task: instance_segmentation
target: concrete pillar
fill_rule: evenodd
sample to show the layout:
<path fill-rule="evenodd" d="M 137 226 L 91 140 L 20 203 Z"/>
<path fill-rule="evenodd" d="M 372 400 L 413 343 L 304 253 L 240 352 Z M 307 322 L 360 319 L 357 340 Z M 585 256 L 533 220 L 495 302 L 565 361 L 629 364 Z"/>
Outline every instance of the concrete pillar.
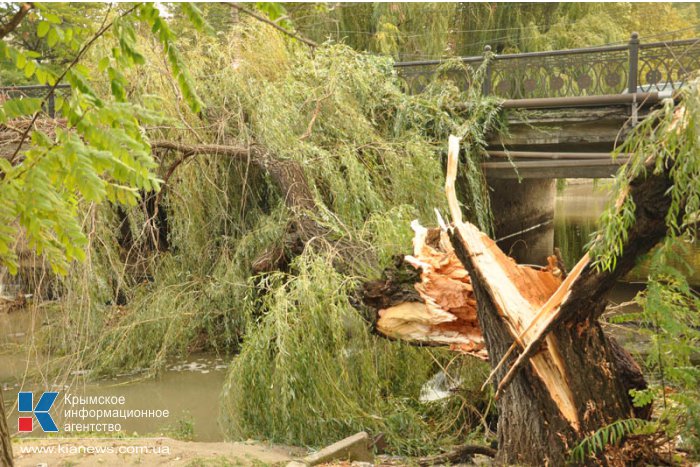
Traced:
<path fill-rule="evenodd" d="M 500 248 L 520 263 L 533 264 L 546 264 L 546 257 L 552 254 L 554 243 L 554 231 L 553 224 L 556 190 L 555 179 L 526 179 L 519 182 L 513 179 L 494 179 L 488 181 L 495 231 L 495 239 L 510 237 L 497 243 Z M 547 224 L 524 233 L 518 233 L 542 223 Z"/>

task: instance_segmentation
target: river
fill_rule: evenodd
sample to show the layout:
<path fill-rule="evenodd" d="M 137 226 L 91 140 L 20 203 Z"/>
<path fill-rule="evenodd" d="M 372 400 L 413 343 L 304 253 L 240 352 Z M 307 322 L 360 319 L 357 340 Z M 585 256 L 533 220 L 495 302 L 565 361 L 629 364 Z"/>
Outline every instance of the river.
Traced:
<path fill-rule="evenodd" d="M 41 380 L 54 379 L 42 377 L 41 368 L 46 363 L 30 355 L 32 329 L 43 321 L 40 316 L 31 316 L 33 312 L 22 310 L 7 314 L 0 312 L 0 382 L 3 386 L 9 417 L 10 430 L 17 430 L 17 422 L 16 397 L 10 397 L 20 391 L 34 391 L 45 390 L 58 391 L 60 396 L 51 411 L 59 428 L 68 422 L 82 422 L 80 418 L 62 416 L 66 409 L 81 409 L 82 405 L 71 406 L 65 403 L 65 395 L 123 397 L 125 402 L 111 407 L 116 409 L 152 411 L 160 416 L 148 417 L 106 418 L 104 423 L 120 423 L 120 436 L 158 436 L 163 435 L 190 439 L 198 441 L 221 441 L 224 437 L 218 423 L 220 394 L 224 381 L 228 360 L 209 354 L 196 354 L 183 361 L 174 361 L 156 378 L 139 378 L 139 374 L 129 375 L 89 382 L 78 372 L 64 376 L 59 384 L 42 384 Z M 31 436 L 36 436 L 39 430 L 35 429 Z M 169 416 L 163 416 L 166 409 Z M 99 408 L 91 405 L 90 409 Z"/>

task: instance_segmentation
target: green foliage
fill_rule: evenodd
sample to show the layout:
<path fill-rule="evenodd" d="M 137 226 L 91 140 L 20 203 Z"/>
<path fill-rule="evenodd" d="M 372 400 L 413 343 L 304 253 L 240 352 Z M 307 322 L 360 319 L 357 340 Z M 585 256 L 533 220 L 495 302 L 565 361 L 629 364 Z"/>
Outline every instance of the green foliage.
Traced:
<path fill-rule="evenodd" d="M 43 83 L 47 83 L 47 75 L 55 77 L 61 72 L 63 68 L 75 58 L 81 45 L 92 36 L 109 8 L 105 3 L 73 4 L 66 3 L 56 4 L 35 3 L 33 8 L 10 36 L 4 38 L 4 42 L 27 59 L 28 69 L 19 70 L 10 64 L 8 59 L 0 55 L 0 82 L 13 85 Z M 18 3 L 7 3 L 0 6 L 0 14 L 4 17 L 14 14 L 19 5 Z M 31 72 L 33 67 L 38 68 L 36 73 Z"/>
<path fill-rule="evenodd" d="M 95 229 L 86 265 L 73 265 L 70 275 L 60 281 L 62 313 L 57 314 L 43 344 L 54 354 L 103 375 L 143 368 L 162 369 L 169 358 L 195 350 L 240 351 L 229 376 L 230 384 L 224 392 L 226 426 L 230 434 L 319 444 L 363 427 L 386 432 L 394 449 L 409 453 L 449 444 L 479 421 L 468 404 L 485 396 L 475 393 L 467 399 L 424 405 L 414 400 L 420 387 L 439 367 L 430 353 L 374 337 L 356 307 L 355 288 L 360 281 L 375 278 L 411 245 L 410 220 L 434 221 L 434 208 L 444 209 L 441 151 L 449 133 L 462 134 L 480 144 L 480 119 L 459 104 L 467 99 L 450 80 L 437 82 L 419 96 L 406 95 L 389 59 L 358 53 L 345 46 L 324 45 L 313 54 L 282 35 L 256 23 L 231 30 L 231 39 L 200 35 L 182 57 L 203 95 L 205 123 L 172 93 L 179 89 L 163 82 L 162 66 L 122 68 L 125 95 L 147 107 L 158 106 L 171 121 L 151 131 L 153 138 L 181 141 L 213 141 L 230 145 L 258 145 L 275 158 L 296 160 L 303 168 L 319 209 L 306 214 L 332 231 L 328 238 L 314 239 L 287 271 L 251 277 L 251 264 L 264 253 L 280 247 L 291 215 L 266 172 L 246 159 L 201 155 L 188 159 L 172 173 L 158 209 L 167 214 L 167 251 L 156 251 L 150 239 L 156 229 L 146 201 L 122 208 L 124 215 L 104 205 L 86 213 L 87 229 Z M 156 63 L 137 31 L 132 45 L 148 63 Z M 176 161 L 175 155 L 162 154 L 163 172 Z M 470 376 L 483 375 L 483 366 L 472 365 Z M 103 81 L 94 87 L 108 93 L 110 84 Z M 320 410 L 301 410 L 313 400 Z M 313 357 L 324 365 L 308 365 Z M 462 127 L 470 116 L 469 133 Z M 498 105 L 490 102 L 486 116 Z M 328 416 L 327 426 L 318 419 Z M 262 399 L 268 409 L 260 411 Z M 352 388 L 352 397 L 342 390 Z"/>
<path fill-rule="evenodd" d="M 605 450 L 607 446 L 618 445 L 627 436 L 637 431 L 646 425 L 648 422 L 638 419 L 623 419 L 601 428 L 581 441 L 571 452 L 571 461 L 575 463 L 584 463 L 589 456 L 594 457 Z"/>
<path fill-rule="evenodd" d="M 641 326 L 640 332 L 650 343 L 650 351 L 645 362 L 647 370 L 652 376 L 654 382 L 648 390 L 633 392 L 635 405 L 642 406 L 653 401 L 659 407 L 656 426 L 666 432 L 669 438 L 681 437 L 684 448 L 700 453 L 700 415 L 700 370 L 694 360 L 700 347 L 700 298 L 686 281 L 687 267 L 683 267 L 683 240 L 668 238 L 651 253 L 648 288 L 636 298 L 642 311 L 614 316 L 608 319 L 618 323 L 634 322 Z"/>
<path fill-rule="evenodd" d="M 74 29 L 65 24 L 60 15 L 61 8 L 39 3 L 36 7 L 42 20 L 37 24 L 36 36 L 45 41 L 50 49 L 61 42 L 82 53 L 112 25 L 119 44 L 111 50 L 119 66 L 109 68 L 112 95 L 98 95 L 91 83 L 93 72 L 82 64 L 73 62 L 59 76 L 35 60 L 38 53 L 21 49 L 3 41 L 0 45 L 0 56 L 14 61 L 16 68 L 22 70 L 27 78 L 35 76 L 41 84 L 55 85 L 63 77 L 73 89 L 70 99 L 57 99 L 56 107 L 67 120 L 67 129 L 57 128 L 53 136 L 31 127 L 49 96 L 42 99 L 12 99 L 4 102 L 0 111 L 0 120 L 30 118 L 31 146 L 26 150 L 17 149 L 13 164 L 3 159 L 0 186 L 0 220 L 5 227 L 0 233 L 0 259 L 14 274 L 17 270 L 17 257 L 11 245 L 22 228 L 31 247 L 49 260 L 54 272 L 65 274 L 71 261 L 84 259 L 87 240 L 78 217 L 78 206 L 82 203 L 100 203 L 105 200 L 126 205 L 135 205 L 140 196 L 138 190 L 149 191 L 159 189 L 159 181 L 153 172 L 156 164 L 152 157 L 148 141 L 142 130 L 142 125 L 163 123 L 159 113 L 125 101 L 123 77 L 119 70 L 144 63 L 141 54 L 134 48 L 133 10 L 139 13 L 134 17 L 145 21 L 163 44 L 185 99 L 194 110 L 199 110 L 200 104 L 187 73 L 183 72 L 173 36 L 152 4 L 142 4 L 120 13 L 110 20 L 109 9 L 103 22 L 104 26 L 82 44 L 76 42 Z M 97 75 L 102 74 L 105 67 L 99 67 Z M 76 37 L 83 37 L 86 33 L 82 30 Z"/>
<path fill-rule="evenodd" d="M 252 320 L 242 352 L 235 360 L 224 389 L 224 406 L 225 423 L 231 435 L 238 439 L 263 434 L 275 441 L 317 445 L 339 438 L 347 433 L 392 422 L 386 416 L 397 412 L 398 397 L 418 394 L 421 382 L 429 377 L 425 363 L 426 355 L 402 345 L 389 343 L 370 335 L 365 322 L 350 304 L 353 289 L 359 284 L 336 273 L 330 257 L 307 254 L 298 258 L 293 265 L 294 274 L 275 273 L 264 278 L 259 288 L 269 291 L 258 306 L 253 302 L 248 312 L 253 316 L 263 313 L 259 320 Z M 413 369 L 414 378 L 403 378 L 409 368 Z M 387 430 L 393 434 L 398 426 Z M 400 423 L 400 417 L 394 416 L 395 422 Z"/>
<path fill-rule="evenodd" d="M 238 439 L 263 435 L 271 441 L 316 446 L 331 442 L 361 430 L 385 433 L 390 446 L 399 453 L 414 454 L 454 441 L 455 427 L 443 424 L 445 415 L 459 419 L 464 410 L 450 404 L 442 408 L 416 403 L 422 385 L 434 370 L 431 357 L 426 351 L 371 335 L 366 323 L 351 305 L 353 291 L 358 285 L 357 280 L 338 274 L 333 265 L 333 252 L 321 255 L 307 251 L 291 265 L 292 273 L 274 273 L 261 278 L 258 287 L 267 292 L 259 301 L 249 300 L 246 308 L 250 316 L 248 333 L 241 354 L 235 358 L 224 388 L 223 424 L 231 436 Z M 483 377 L 485 368 L 469 367 Z"/>
<path fill-rule="evenodd" d="M 374 337 L 355 305 L 359 281 L 374 278 L 411 244 L 410 220 L 434 221 L 434 208 L 444 209 L 441 151 L 449 134 L 460 134 L 469 144 L 470 169 L 477 168 L 485 133 L 495 123 L 496 101 L 473 102 L 449 80 L 437 81 L 419 96 L 406 95 L 389 59 L 355 52 L 345 45 L 324 45 L 313 53 L 270 28 L 246 20 L 227 35 L 216 37 L 189 31 L 190 46 L 178 52 L 174 47 L 175 31 L 152 5 L 140 5 L 114 14 L 111 28 L 65 77 L 73 89 L 70 98 L 56 102 L 69 128 L 33 133 L 33 145 L 17 168 L 31 161 L 30 174 L 52 173 L 56 177 L 23 184 L 34 188 L 1 214 L 11 220 L 28 200 L 48 197 L 51 202 L 33 217 L 60 216 L 40 224 L 35 237 L 57 236 L 47 257 L 56 258 L 56 271 L 70 273 L 53 279 L 60 312 L 52 313 L 41 344 L 63 366 L 88 368 L 97 376 L 141 369 L 159 370 L 171 357 L 202 349 L 223 352 L 239 350 L 225 392 L 227 429 L 233 436 L 253 436 L 320 444 L 364 427 L 386 432 L 393 449 L 412 454 L 452 442 L 479 421 L 469 403 L 485 395 L 426 405 L 414 401 L 421 386 L 448 358 Z M 201 155 L 184 161 L 171 173 L 175 155 L 163 154 L 156 166 L 143 127 L 151 138 L 190 142 L 210 141 L 239 146 L 257 144 L 274 158 L 296 160 L 303 169 L 319 209 L 308 215 L 333 233 L 313 241 L 287 271 L 251 277 L 251 264 L 262 254 L 280 247 L 291 215 L 270 176 L 250 160 Z M 153 210 L 156 194 L 143 194 L 163 184 L 157 174 L 169 179 L 157 209 L 167 218 L 166 248 L 156 248 L 159 218 Z M 484 373 L 483 364 L 465 368 L 464 381 Z M 471 172 L 475 197 L 483 194 L 478 172 Z M 10 256 L 15 229 L 2 230 Z M 37 106 L 17 111 L 10 104 L 5 112 L 30 114 Z M 479 214 L 483 207 L 466 202 L 471 215 Z M 195 85 L 204 92 L 200 103 L 194 96 Z M 85 254 L 85 263 L 69 262 Z M 313 400 L 320 409 L 307 410 Z M 162 47 L 168 64 L 158 56 Z M 262 399 L 270 411 L 260 411 Z M 100 202 L 118 202 L 119 208 Z"/>
<path fill-rule="evenodd" d="M 158 8 L 153 4 L 144 4 L 140 6 L 137 17 L 144 22 L 150 27 L 152 32 L 159 40 L 165 51 L 172 73 L 178 84 L 184 100 L 189 105 L 192 112 L 197 113 L 201 110 L 202 104 L 200 99 L 196 92 L 195 88 L 189 73 L 179 50 L 176 46 L 176 36 L 173 32 L 165 19 L 161 16 Z M 194 26 L 199 29 L 203 29 L 206 23 L 198 10 L 194 8 L 183 7 L 188 17 L 194 21 Z M 138 58 L 139 54 L 133 54 L 132 58 Z M 136 59 L 135 63 L 140 63 Z"/>
<path fill-rule="evenodd" d="M 700 117 L 700 88 L 696 80 L 683 87 L 681 104 L 675 106 L 672 100 L 667 100 L 662 108 L 641 123 L 624 143 L 616 149 L 615 154 L 631 153 L 635 156 L 619 170 L 613 185 L 613 193 L 627 193 L 634 179 L 645 176 L 649 172 L 655 174 L 667 173 L 672 185 L 667 194 L 672 200 L 666 219 L 670 237 L 686 236 L 691 239 L 696 238 L 698 220 L 700 216 L 700 186 L 697 182 L 700 177 L 700 163 L 697 128 Z M 627 196 L 619 207 L 612 202 L 600 218 L 601 231 L 596 234 L 591 251 L 597 267 L 604 270 L 615 268 L 617 258 L 622 254 L 629 228 L 634 224 L 636 207 L 632 198 Z"/>

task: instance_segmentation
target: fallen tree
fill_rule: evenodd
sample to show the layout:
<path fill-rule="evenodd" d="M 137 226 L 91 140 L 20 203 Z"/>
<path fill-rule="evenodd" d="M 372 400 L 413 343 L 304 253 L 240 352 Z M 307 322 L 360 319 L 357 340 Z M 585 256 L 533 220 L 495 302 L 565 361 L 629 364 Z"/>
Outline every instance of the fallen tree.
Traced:
<path fill-rule="evenodd" d="M 647 387 L 640 368 L 626 351 L 605 335 L 598 320 L 606 305 L 605 296 L 619 278 L 632 268 L 636 258 L 650 249 L 664 237 L 668 230 L 666 222 L 671 200 L 668 194 L 671 183 L 667 171 L 636 177 L 620 195 L 616 204 L 618 210 L 630 199 L 634 201 L 636 222 L 628 229 L 624 250 L 617 258 L 615 269 L 597 270 L 588 252 L 564 279 L 552 256 L 549 267 L 542 271 L 518 265 L 501 251 L 494 241 L 472 224 L 463 221 L 454 188 L 459 152 L 459 139 L 450 137 L 446 190 L 453 223 L 440 234 L 443 253 L 425 244 L 426 231 L 416 228 L 414 257 L 407 257 L 408 262 L 423 269 L 422 282 L 415 284 L 421 300 L 394 304 L 379 311 L 378 330 L 388 335 L 410 340 L 449 344 L 455 349 L 464 351 L 464 345 L 454 345 L 461 337 L 474 345 L 465 352 L 481 356 L 486 348 L 491 362 L 499 409 L 497 462 L 504 464 L 561 465 L 568 461 L 570 450 L 589 434 L 616 421 L 636 417 L 648 417 L 650 407 L 633 407 L 629 390 Z M 453 326 L 463 320 L 461 313 L 467 300 L 479 320 L 472 328 L 464 324 L 446 333 L 445 323 Z M 456 257 L 463 266 L 461 270 L 452 258 Z"/>
<path fill-rule="evenodd" d="M 450 365 L 453 355 L 441 349 L 428 352 L 376 337 L 354 307 L 358 283 L 377 276 L 410 239 L 409 219 L 429 220 L 442 186 L 441 155 L 435 145 L 468 120 L 471 132 L 486 132 L 497 111 L 497 103 L 479 98 L 468 111 L 434 104 L 465 100 L 450 82 L 436 83 L 420 96 L 404 95 L 388 60 L 357 54 L 342 46 L 321 47 L 310 57 L 305 49 L 292 48 L 275 33 L 245 29 L 239 51 L 227 48 L 230 41 L 203 42 L 190 58 L 191 71 L 206 94 L 204 110 L 198 114 L 185 111 L 175 95 L 158 102 L 159 109 L 182 124 L 149 128 L 151 152 L 158 163 L 161 192 L 144 194 L 142 202 L 119 213 L 106 206 L 88 213 L 94 237 L 87 267 L 75 265 L 76 273 L 62 280 L 61 317 L 86 325 L 86 332 L 77 338 L 53 326 L 51 344 L 78 358 L 76 365 L 106 375 L 129 368 L 164 368 L 169 358 L 199 349 L 238 352 L 224 389 L 223 424 L 229 437 L 259 437 L 286 443 L 321 445 L 361 429 L 385 433 L 389 447 L 395 453 L 423 455 L 453 444 L 480 421 L 481 399 L 461 408 L 456 397 L 440 407 L 410 403 L 439 366 Z M 170 95 L 158 87 L 160 76 L 135 80 L 132 95 Z M 237 73 L 211 74 L 212 68 L 227 70 L 234 65 Z M 486 367 L 479 361 L 470 366 L 481 376 Z M 458 364 L 461 375 L 471 364 Z"/>

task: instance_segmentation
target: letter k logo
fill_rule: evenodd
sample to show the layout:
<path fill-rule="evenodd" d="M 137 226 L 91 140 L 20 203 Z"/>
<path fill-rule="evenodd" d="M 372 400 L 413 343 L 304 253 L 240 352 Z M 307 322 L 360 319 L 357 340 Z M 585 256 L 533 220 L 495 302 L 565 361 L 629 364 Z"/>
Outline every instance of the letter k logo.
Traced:
<path fill-rule="evenodd" d="M 34 414 L 43 432 L 58 432 L 58 429 L 51 416 L 48 412 L 58 396 L 58 392 L 43 392 L 35 407 L 33 404 L 33 392 L 19 392 L 18 397 L 18 412 L 29 412 Z M 19 432 L 31 432 L 33 429 L 33 421 L 32 417 L 20 417 L 18 420 Z"/>

